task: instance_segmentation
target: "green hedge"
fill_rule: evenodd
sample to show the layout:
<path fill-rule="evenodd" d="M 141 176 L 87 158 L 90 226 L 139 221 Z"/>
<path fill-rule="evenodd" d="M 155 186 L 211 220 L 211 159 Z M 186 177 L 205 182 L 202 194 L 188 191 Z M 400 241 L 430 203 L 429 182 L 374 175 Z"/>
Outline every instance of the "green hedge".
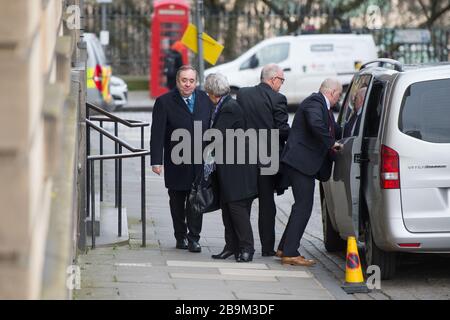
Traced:
<path fill-rule="evenodd" d="M 127 83 L 128 87 L 128 91 L 135 91 L 148 90 L 149 88 L 149 81 L 147 76 L 126 76 L 128 75 L 120 76 L 121 75 L 117 76 L 121 78 Z"/>

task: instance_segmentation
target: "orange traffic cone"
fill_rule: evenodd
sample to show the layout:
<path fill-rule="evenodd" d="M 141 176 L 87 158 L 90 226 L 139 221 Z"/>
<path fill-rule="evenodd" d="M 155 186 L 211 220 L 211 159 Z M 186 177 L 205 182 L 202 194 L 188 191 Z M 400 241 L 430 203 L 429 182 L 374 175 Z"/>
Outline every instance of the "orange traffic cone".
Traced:
<path fill-rule="evenodd" d="M 361 265 L 359 257 L 358 250 L 355 237 L 349 236 L 347 242 L 346 268 L 346 276 L 344 285 L 342 287 L 346 293 L 350 294 L 357 293 L 368 293 L 369 291 L 366 285 L 362 274 Z"/>

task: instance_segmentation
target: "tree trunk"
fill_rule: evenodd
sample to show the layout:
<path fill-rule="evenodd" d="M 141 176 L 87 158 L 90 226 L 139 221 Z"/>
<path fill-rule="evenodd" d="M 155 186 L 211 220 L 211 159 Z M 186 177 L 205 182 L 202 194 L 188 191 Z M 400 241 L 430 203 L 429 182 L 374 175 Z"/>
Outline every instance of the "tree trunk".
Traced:
<path fill-rule="evenodd" d="M 247 2 L 247 0 L 236 0 L 232 10 L 229 14 L 228 19 L 228 31 L 225 40 L 226 45 L 224 49 L 223 53 L 225 60 L 230 60 L 234 58 L 236 54 L 235 50 L 236 46 L 237 34 L 237 30 L 239 21 L 239 17 Z"/>

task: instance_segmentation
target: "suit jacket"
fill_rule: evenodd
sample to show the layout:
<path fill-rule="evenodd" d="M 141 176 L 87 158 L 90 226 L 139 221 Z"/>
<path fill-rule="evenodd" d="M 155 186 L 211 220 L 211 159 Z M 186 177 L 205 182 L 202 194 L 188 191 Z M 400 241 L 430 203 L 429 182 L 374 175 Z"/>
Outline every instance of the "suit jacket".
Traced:
<path fill-rule="evenodd" d="M 287 101 L 285 96 L 271 89 L 271 87 L 265 83 L 261 83 L 256 86 L 252 87 L 241 88 L 238 92 L 237 97 L 237 101 L 243 110 L 247 121 L 247 127 L 255 129 L 279 129 L 280 139 L 280 150 L 281 150 L 288 137 L 290 128 L 288 122 Z M 268 142 L 270 146 L 270 135 L 268 135 Z"/>
<path fill-rule="evenodd" d="M 237 96 L 237 101 L 243 109 L 247 122 L 247 127 L 255 129 L 278 129 L 280 137 L 279 142 L 279 154 L 280 156 L 288 137 L 290 129 L 288 122 L 287 101 L 284 95 L 275 91 L 267 83 L 261 83 L 253 87 L 247 87 L 239 89 Z M 278 194 L 282 194 L 289 186 L 289 182 L 286 176 L 282 172 L 281 167 L 275 178 L 275 188 Z M 268 145 L 267 149 L 270 155 L 270 143 L 271 139 L 269 133 L 268 138 Z"/>
<path fill-rule="evenodd" d="M 176 87 L 176 75 L 179 68 L 183 65 L 182 56 L 178 51 L 171 49 L 167 52 L 165 59 L 164 68 L 164 69 L 167 79 L 167 87 L 170 91 Z"/>
<path fill-rule="evenodd" d="M 227 144 L 226 129 L 241 129 L 246 130 L 244 114 L 240 106 L 231 96 L 225 97 L 219 110 L 213 121 L 212 128 L 217 129 L 223 134 L 224 158 L 223 160 L 224 164 L 216 164 L 217 176 L 219 185 L 221 202 L 225 203 L 247 199 L 256 197 L 258 192 L 257 187 L 257 179 L 258 169 L 256 164 L 237 164 L 237 145 L 234 146 L 234 164 L 226 164 L 226 156 L 227 152 L 226 147 Z M 246 143 L 246 150 L 248 153 L 248 143 Z"/>
<path fill-rule="evenodd" d="M 329 179 L 331 172 L 332 160 L 330 150 L 336 141 L 330 131 L 330 124 L 336 132 L 335 136 L 340 136 L 340 130 L 334 120 L 329 114 L 324 96 L 320 93 L 314 93 L 304 100 L 299 106 L 295 114 L 290 134 L 285 148 L 282 153 L 281 162 L 286 164 L 306 175 L 313 176 L 324 182 Z"/>
<path fill-rule="evenodd" d="M 177 88 L 157 98 L 153 109 L 152 118 L 150 147 L 151 157 L 151 165 L 159 165 L 164 164 L 164 175 L 166 187 L 171 190 L 184 191 L 190 190 L 196 175 L 201 173 L 202 168 L 202 164 L 194 165 L 194 121 L 202 121 L 202 137 L 204 132 L 208 129 L 210 122 L 210 118 L 213 105 L 206 93 L 196 88 L 195 93 L 194 111 L 192 114 L 182 98 Z M 191 164 L 173 164 L 171 157 L 172 148 L 181 142 L 175 141 L 171 141 L 171 136 L 173 131 L 180 128 L 185 129 L 191 134 Z"/>

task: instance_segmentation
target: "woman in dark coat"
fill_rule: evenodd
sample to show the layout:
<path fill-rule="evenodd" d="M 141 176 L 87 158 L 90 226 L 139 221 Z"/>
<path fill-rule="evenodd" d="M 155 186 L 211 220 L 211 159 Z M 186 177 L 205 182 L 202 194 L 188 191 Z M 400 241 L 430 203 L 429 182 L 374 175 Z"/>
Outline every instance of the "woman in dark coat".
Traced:
<path fill-rule="evenodd" d="M 234 137 L 227 137 L 226 129 L 246 129 L 244 114 L 238 103 L 229 95 L 230 89 L 227 79 L 222 74 L 210 74 L 205 80 L 205 89 L 215 106 L 211 121 L 211 128 L 219 130 L 222 134 L 223 140 L 223 158 L 221 162 L 216 158 L 216 169 L 221 201 L 222 217 L 225 229 L 225 246 L 222 252 L 211 257 L 215 259 L 225 259 L 234 254 L 237 262 L 248 262 L 252 261 L 254 250 L 253 234 L 250 219 L 250 214 L 252 201 L 257 195 L 257 164 L 248 164 L 248 142 L 243 148 L 239 148 L 236 142 L 234 146 L 234 158 L 232 163 L 227 163 L 226 154 L 227 140 Z M 238 152 L 245 152 L 246 164 L 237 164 Z"/>

